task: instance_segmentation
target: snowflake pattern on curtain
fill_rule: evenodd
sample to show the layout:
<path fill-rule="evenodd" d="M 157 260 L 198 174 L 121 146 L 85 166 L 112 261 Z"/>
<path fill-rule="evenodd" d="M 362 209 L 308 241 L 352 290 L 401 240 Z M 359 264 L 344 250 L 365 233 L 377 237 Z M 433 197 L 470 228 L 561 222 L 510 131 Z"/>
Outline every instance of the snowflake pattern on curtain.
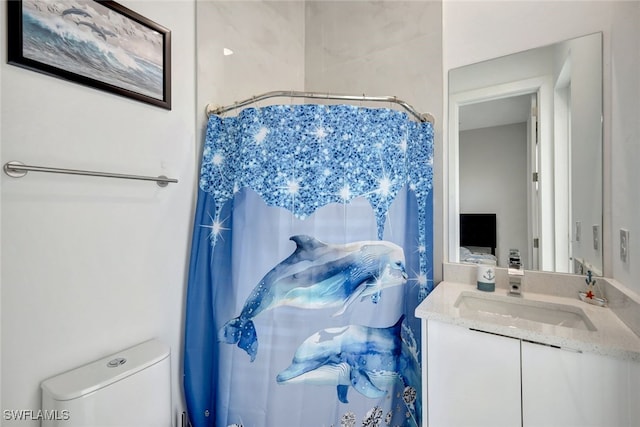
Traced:
<path fill-rule="evenodd" d="M 420 277 L 427 278 L 426 215 L 426 199 L 432 189 L 433 143 L 433 128 L 431 123 L 419 123 L 410 121 L 406 113 L 384 108 L 373 109 L 348 105 L 278 105 L 245 109 L 236 117 L 222 118 L 214 115 L 210 117 L 203 153 L 200 188 L 214 197 L 216 209 L 211 224 L 211 241 L 214 246 L 218 237 L 225 229 L 224 220 L 220 218 L 221 207 L 242 188 L 249 188 L 259 194 L 267 205 L 285 208 L 301 220 L 330 203 L 348 204 L 354 198 L 365 197 L 375 213 L 379 239 L 382 239 L 387 211 L 401 188 L 406 185 L 414 192 L 418 203 L 420 271 Z M 420 301 L 430 292 L 427 280 L 420 281 Z"/>

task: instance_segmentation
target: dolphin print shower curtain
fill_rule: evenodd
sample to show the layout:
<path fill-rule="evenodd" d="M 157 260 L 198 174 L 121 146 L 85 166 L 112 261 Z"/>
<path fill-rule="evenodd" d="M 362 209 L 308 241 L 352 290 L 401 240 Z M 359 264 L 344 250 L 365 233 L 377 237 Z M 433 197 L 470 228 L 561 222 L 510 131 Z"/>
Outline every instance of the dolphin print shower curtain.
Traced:
<path fill-rule="evenodd" d="M 209 119 L 204 148 L 194 226 L 186 309 L 184 361 L 184 390 L 190 420 L 194 427 L 298 427 L 421 426 L 420 322 L 414 316 L 415 307 L 432 289 L 432 173 L 433 125 L 411 121 L 405 113 L 384 108 L 374 109 L 345 105 L 292 105 L 245 109 L 236 117 Z"/>

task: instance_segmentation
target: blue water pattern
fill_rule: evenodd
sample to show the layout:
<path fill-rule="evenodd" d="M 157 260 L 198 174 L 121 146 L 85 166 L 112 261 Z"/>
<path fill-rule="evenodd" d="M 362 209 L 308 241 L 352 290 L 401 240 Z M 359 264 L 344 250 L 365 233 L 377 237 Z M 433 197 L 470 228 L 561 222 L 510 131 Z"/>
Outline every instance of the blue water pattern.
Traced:
<path fill-rule="evenodd" d="M 162 64 L 156 64 L 126 51 L 120 47 L 109 46 L 108 40 L 116 35 L 105 30 L 96 35 L 83 21 L 78 25 L 72 21 L 61 19 L 48 19 L 43 16 L 32 15 L 26 8 L 23 12 L 23 57 L 34 60 L 124 89 L 162 100 L 164 92 Z M 82 27 L 86 27 L 86 33 L 81 32 Z"/>

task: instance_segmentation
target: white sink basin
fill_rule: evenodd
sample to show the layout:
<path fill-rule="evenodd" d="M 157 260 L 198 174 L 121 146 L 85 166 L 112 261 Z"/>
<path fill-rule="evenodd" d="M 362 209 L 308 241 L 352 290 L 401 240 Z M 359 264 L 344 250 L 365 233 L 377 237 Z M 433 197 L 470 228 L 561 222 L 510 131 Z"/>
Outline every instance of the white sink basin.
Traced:
<path fill-rule="evenodd" d="M 460 316 L 481 320 L 511 321 L 524 320 L 576 329 L 595 331 L 595 327 L 581 308 L 570 305 L 538 301 L 524 299 L 524 298 L 472 292 L 462 292 L 454 305 L 460 310 Z"/>

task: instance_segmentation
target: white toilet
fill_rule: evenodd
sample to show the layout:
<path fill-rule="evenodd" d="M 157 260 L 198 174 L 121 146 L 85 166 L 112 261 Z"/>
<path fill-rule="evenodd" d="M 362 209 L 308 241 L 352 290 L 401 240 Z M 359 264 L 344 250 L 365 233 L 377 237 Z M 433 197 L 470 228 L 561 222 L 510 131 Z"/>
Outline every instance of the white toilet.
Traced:
<path fill-rule="evenodd" d="M 42 427 L 171 427 L 170 349 L 166 344 L 154 339 L 46 380 L 41 383 L 42 395 Z"/>

